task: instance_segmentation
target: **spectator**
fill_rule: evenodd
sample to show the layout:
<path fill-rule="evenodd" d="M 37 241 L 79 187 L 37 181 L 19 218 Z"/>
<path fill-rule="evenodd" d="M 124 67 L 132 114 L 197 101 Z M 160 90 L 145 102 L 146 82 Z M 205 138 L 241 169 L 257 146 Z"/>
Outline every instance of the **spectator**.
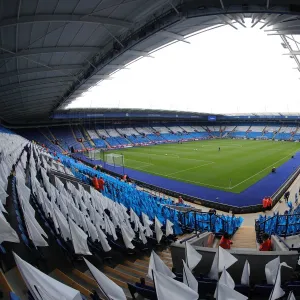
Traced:
<path fill-rule="evenodd" d="M 180 204 L 184 204 L 184 202 L 182 196 L 179 196 L 178 199 L 178 203 Z"/>
<path fill-rule="evenodd" d="M 95 177 L 97 176 L 93 177 L 92 181 L 93 185 L 96 190 L 99 190 L 99 185 L 97 177 Z"/>
<path fill-rule="evenodd" d="M 262 203 L 263 207 L 264 212 L 268 207 L 268 200 L 266 195 L 263 199 Z"/>
<path fill-rule="evenodd" d="M 272 201 L 271 197 L 268 197 L 267 200 L 267 208 L 270 209 L 272 208 Z"/>
<path fill-rule="evenodd" d="M 98 183 L 99 191 L 102 192 L 104 191 L 104 187 L 105 183 L 104 179 L 101 177 L 98 179 Z"/>
<path fill-rule="evenodd" d="M 225 232 L 222 237 L 220 241 L 220 242 L 219 246 L 223 248 L 224 249 L 231 249 L 231 245 L 233 244 L 228 233 L 226 232 Z"/>
<path fill-rule="evenodd" d="M 268 234 L 264 233 L 262 237 L 263 241 L 260 246 L 259 249 L 261 251 L 270 251 L 272 250 L 271 241 L 271 240 Z"/>
<path fill-rule="evenodd" d="M 208 213 L 211 215 L 216 215 L 216 210 L 217 209 L 211 208 Z"/>
<path fill-rule="evenodd" d="M 287 191 L 284 195 L 285 202 L 287 203 L 289 199 L 290 193 L 290 191 Z"/>

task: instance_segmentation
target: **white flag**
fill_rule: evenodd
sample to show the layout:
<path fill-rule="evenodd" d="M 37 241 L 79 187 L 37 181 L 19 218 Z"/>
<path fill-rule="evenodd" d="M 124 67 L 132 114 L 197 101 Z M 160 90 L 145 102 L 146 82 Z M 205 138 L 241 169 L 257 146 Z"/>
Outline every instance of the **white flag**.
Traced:
<path fill-rule="evenodd" d="M 8 213 L 4 207 L 0 198 L 0 211 L 1 211 L 8 214 Z"/>
<path fill-rule="evenodd" d="M 291 291 L 289 295 L 287 300 L 296 300 L 296 299 L 292 291 Z"/>
<path fill-rule="evenodd" d="M 145 235 L 141 229 L 139 231 L 139 239 L 144 243 L 142 244 L 147 244 L 147 240 L 145 236 Z"/>
<path fill-rule="evenodd" d="M 233 289 L 235 288 L 235 283 L 231 276 L 230 275 L 226 270 L 225 267 L 220 278 L 218 282 L 222 284 L 227 286 L 228 288 Z M 214 296 L 214 298 L 218 298 L 217 297 L 218 288 L 216 288 Z"/>
<path fill-rule="evenodd" d="M 221 283 L 227 286 L 232 289 L 236 288 L 235 287 L 235 283 L 231 276 L 230 275 L 226 270 L 224 266 L 224 269 L 221 276 L 219 280 L 219 283 Z"/>
<path fill-rule="evenodd" d="M 166 236 L 172 235 L 174 234 L 173 227 L 174 224 L 170 221 L 167 219 L 166 224 Z"/>
<path fill-rule="evenodd" d="M 183 260 L 183 283 L 185 284 L 197 293 L 198 293 L 198 282 L 194 276 L 191 271 Z"/>
<path fill-rule="evenodd" d="M 269 300 L 273 300 L 281 298 L 285 293 L 283 289 L 281 287 L 281 268 L 279 264 L 278 268 L 275 281 L 274 287 L 269 298 Z"/>
<path fill-rule="evenodd" d="M 36 300 L 82 300 L 80 292 L 56 280 L 40 271 L 22 259 L 17 255 L 13 252 L 17 266 L 26 285 L 29 290 Z"/>
<path fill-rule="evenodd" d="M 10 242 L 19 243 L 20 241 L 18 236 L 16 232 L 15 231 L 6 220 L 2 214 L 0 212 L 0 244 L 5 241 Z"/>
<path fill-rule="evenodd" d="M 87 244 L 87 237 L 88 237 L 82 229 L 80 228 L 69 218 L 69 222 L 71 233 L 73 246 L 76 254 L 91 255 L 90 251 Z"/>
<path fill-rule="evenodd" d="M 192 270 L 198 265 L 198 264 L 201 260 L 202 259 L 202 255 L 196 251 L 192 245 L 190 243 L 186 242 L 186 262 L 191 271 Z"/>
<path fill-rule="evenodd" d="M 217 288 L 217 300 L 245 300 L 249 298 L 240 293 L 221 283 L 218 283 Z"/>
<path fill-rule="evenodd" d="M 60 229 L 60 233 L 64 240 L 67 241 L 68 239 L 70 240 L 72 239 L 71 236 L 69 225 L 63 214 L 61 212 L 54 203 L 53 208 L 53 210 L 54 214 L 53 214 L 55 218 L 54 219 L 56 222 L 56 226 L 58 225 Z"/>
<path fill-rule="evenodd" d="M 236 262 L 237 262 L 237 259 L 231 254 L 226 250 L 219 246 L 218 251 L 219 251 L 218 260 L 219 258 L 218 268 L 219 272 L 222 272 L 225 266 L 225 269 L 227 269 Z"/>
<path fill-rule="evenodd" d="M 160 273 L 154 271 L 155 286 L 157 297 L 158 300 L 181 300 L 185 299 L 190 300 L 197 300 L 199 297 L 198 293 L 193 290 L 184 284 L 171 278 L 170 277 Z"/>
<path fill-rule="evenodd" d="M 41 231 L 38 229 L 40 229 L 43 231 L 41 227 L 38 224 L 38 227 L 36 227 L 36 223 L 34 222 L 35 218 L 28 215 L 26 214 L 28 213 L 24 212 L 24 217 L 26 225 L 27 230 L 30 238 L 35 246 L 38 247 L 43 247 L 48 246 L 48 244 L 44 239 L 41 234 Z"/>
<path fill-rule="evenodd" d="M 125 300 L 127 299 L 124 292 L 122 288 L 120 287 L 99 270 L 92 264 L 87 260 L 84 257 L 84 260 L 86 263 L 90 271 L 94 278 L 97 282 L 100 288 L 100 289 L 103 293 L 105 295 L 110 299 L 119 300 Z"/>
<path fill-rule="evenodd" d="M 248 261 L 249 260 L 246 260 L 244 266 L 242 275 L 241 280 L 241 284 L 243 285 L 250 286 L 250 265 Z"/>
<path fill-rule="evenodd" d="M 160 243 L 161 239 L 163 235 L 163 233 L 161 229 L 162 225 L 159 220 L 155 217 L 155 230 L 157 242 Z"/>
<path fill-rule="evenodd" d="M 111 249 L 111 248 L 107 240 L 107 238 L 105 234 L 102 230 L 99 224 L 97 224 L 96 227 L 100 241 L 102 247 L 105 252 L 109 252 Z"/>
<path fill-rule="evenodd" d="M 121 231 L 123 240 L 126 247 L 126 248 L 130 249 L 134 249 L 135 247 L 131 242 L 133 239 L 132 235 L 131 235 L 126 226 L 122 225 L 121 227 Z"/>
<path fill-rule="evenodd" d="M 148 275 L 148 277 L 153 280 L 152 271 L 156 271 L 161 273 L 172 278 L 173 278 L 177 277 L 172 272 L 165 264 L 160 258 L 153 250 L 150 257 L 150 258 L 147 277 Z"/>
<path fill-rule="evenodd" d="M 280 258 L 278 255 L 278 257 L 272 260 L 265 265 L 265 271 L 266 279 L 268 284 L 275 284 L 276 277 L 279 265 L 280 265 Z"/>
<path fill-rule="evenodd" d="M 275 281 L 274 287 L 271 294 L 269 298 L 269 300 L 275 300 L 281 298 L 285 293 L 283 289 L 281 287 L 281 267 L 284 266 L 290 268 L 292 267 L 288 266 L 285 262 L 280 264 L 279 265 L 277 271 L 275 275 L 276 276 Z"/>
<path fill-rule="evenodd" d="M 214 258 L 211 269 L 208 275 L 210 277 L 209 278 L 217 280 L 219 279 L 219 272 L 222 272 L 225 266 L 225 269 L 229 268 L 232 265 L 237 261 L 237 259 L 227 251 L 221 247 L 219 246 Z"/>

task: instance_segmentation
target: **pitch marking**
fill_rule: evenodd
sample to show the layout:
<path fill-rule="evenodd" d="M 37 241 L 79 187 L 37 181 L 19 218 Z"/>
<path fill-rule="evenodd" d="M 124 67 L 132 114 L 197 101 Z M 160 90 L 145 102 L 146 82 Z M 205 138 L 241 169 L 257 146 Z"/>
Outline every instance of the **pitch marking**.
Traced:
<path fill-rule="evenodd" d="M 229 188 L 230 189 L 232 189 L 236 187 L 245 182 L 261 173 L 267 169 L 270 168 L 279 162 L 283 160 L 287 157 L 293 154 L 294 152 L 294 151 L 292 152 L 288 155 L 287 155 L 279 160 L 273 163 L 271 163 L 273 164 L 269 166 L 260 171 L 246 179 L 235 185 Z"/>
<path fill-rule="evenodd" d="M 165 176 L 169 177 L 169 176 L 183 172 L 184 172 L 194 169 L 208 165 L 215 163 L 213 162 L 208 162 L 210 163 L 200 165 L 195 167 L 190 168 L 178 171 L 165 175 Z"/>

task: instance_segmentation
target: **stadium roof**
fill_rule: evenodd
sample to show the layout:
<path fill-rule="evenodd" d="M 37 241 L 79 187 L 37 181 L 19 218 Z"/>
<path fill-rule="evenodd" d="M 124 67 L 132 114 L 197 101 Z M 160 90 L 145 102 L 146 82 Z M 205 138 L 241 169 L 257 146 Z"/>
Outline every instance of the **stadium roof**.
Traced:
<path fill-rule="evenodd" d="M 227 25 L 236 28 L 237 23 L 243 26 L 245 17 L 252 17 L 252 26 L 258 26 L 262 29 L 281 36 L 283 46 L 296 62 L 296 67 L 300 69 L 300 64 L 298 58 L 300 54 L 299 43 L 295 35 L 300 32 L 299 7 L 291 3 L 294 1 L 272 0 L 250 0 L 247 5 L 242 5 L 243 1 L 217 0 L 206 1 L 178 0 L 77 0 L 71 1 L 57 0 L 41 1 L 3 0 L 1 4 L 0 33 L 0 118 L 10 123 L 46 120 L 55 110 L 62 108 L 99 81 L 108 80 L 110 75 L 134 60 L 144 56 L 151 56 L 151 52 L 167 44 L 174 42 L 187 42 L 185 38 L 196 32 L 210 30 L 217 27 Z"/>

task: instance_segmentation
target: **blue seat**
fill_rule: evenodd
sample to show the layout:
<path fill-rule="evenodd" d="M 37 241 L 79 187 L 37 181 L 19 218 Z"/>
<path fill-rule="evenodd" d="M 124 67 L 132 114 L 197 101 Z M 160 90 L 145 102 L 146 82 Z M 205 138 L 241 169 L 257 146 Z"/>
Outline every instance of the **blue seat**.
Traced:
<path fill-rule="evenodd" d="M 23 224 L 22 220 L 21 220 L 20 216 L 17 215 L 16 217 L 19 224 Z"/>
<path fill-rule="evenodd" d="M 24 227 L 20 224 L 19 223 L 18 227 L 21 232 L 21 233 L 25 233 L 25 231 Z"/>
<path fill-rule="evenodd" d="M 238 292 L 246 296 L 249 296 L 250 289 L 249 286 L 243 285 L 239 284 L 241 285 L 235 285 L 235 288 L 234 289 Z"/>
<path fill-rule="evenodd" d="M 31 249 L 30 244 L 28 239 L 24 233 L 22 233 L 21 236 L 21 238 L 24 243 L 27 247 Z"/>
<path fill-rule="evenodd" d="M 0 253 L 2 254 L 6 254 L 6 250 L 0 243 Z"/>
<path fill-rule="evenodd" d="M 9 298 L 11 300 L 20 300 L 20 299 L 15 293 L 11 292 L 10 291 Z"/>
<path fill-rule="evenodd" d="M 155 291 L 130 284 L 131 283 L 127 283 L 128 287 L 129 290 L 134 300 L 134 294 L 137 293 L 141 296 L 147 299 L 152 300 L 157 300 L 157 296 Z"/>
<path fill-rule="evenodd" d="M 272 285 L 255 285 L 253 290 L 253 294 L 251 295 L 256 296 L 264 296 L 268 298 L 266 299 L 268 299 L 272 290 L 274 286 Z"/>
<path fill-rule="evenodd" d="M 300 285 L 294 284 L 290 284 L 286 286 L 286 289 L 288 292 L 293 291 L 295 297 L 296 297 L 300 296 Z"/>

